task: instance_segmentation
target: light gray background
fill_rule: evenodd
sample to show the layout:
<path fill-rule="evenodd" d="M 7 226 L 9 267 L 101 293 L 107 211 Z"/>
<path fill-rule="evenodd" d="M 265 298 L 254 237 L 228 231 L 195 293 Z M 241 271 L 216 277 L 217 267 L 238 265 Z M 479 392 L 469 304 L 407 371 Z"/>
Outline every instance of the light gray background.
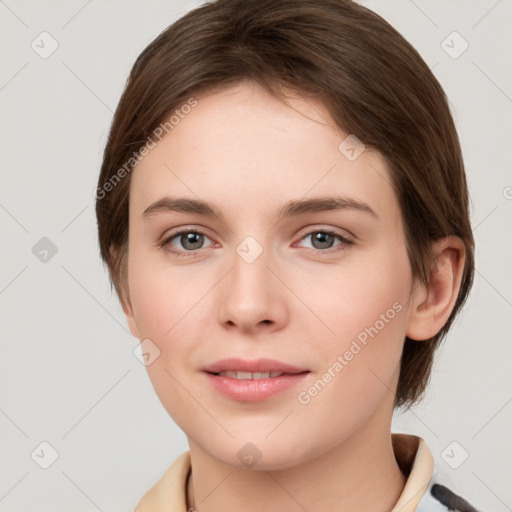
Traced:
<path fill-rule="evenodd" d="M 99 260 L 93 194 L 111 118 L 136 55 L 168 25 L 201 1 L 77 1 L 0 0 L 2 66 L 0 75 L 1 143 L 0 219 L 2 236 L 0 287 L 1 329 L 0 388 L 0 512 L 129 511 L 179 454 L 189 448 L 185 438 L 158 401 L 144 367 L 132 353 L 138 343 L 129 332 L 117 298 L 109 290 L 107 275 Z M 512 193 L 511 155 L 512 71 L 512 0 L 449 1 L 443 0 L 377 0 L 363 2 L 393 24 L 421 53 L 448 93 L 462 142 L 473 204 L 472 217 L 477 246 L 477 274 L 469 302 L 436 360 L 433 383 L 422 405 L 394 419 L 394 429 L 424 436 L 434 455 L 438 468 L 455 488 L 485 511 L 512 511 L 512 443 L 509 431 L 512 423 L 512 314 L 511 243 Z M 44 60 L 30 46 L 46 30 L 60 45 L 53 54 Z M 42 263 L 31 250 L 42 237 L 48 237 L 59 251 Z M 49 461 L 50 449 L 39 446 L 45 440 L 59 453 L 56 461 L 46 470 L 35 462 Z M 464 42 L 449 35 L 456 30 L 470 45 L 457 59 L 444 51 L 458 52 Z M 455 470 L 466 453 L 470 456 Z"/>

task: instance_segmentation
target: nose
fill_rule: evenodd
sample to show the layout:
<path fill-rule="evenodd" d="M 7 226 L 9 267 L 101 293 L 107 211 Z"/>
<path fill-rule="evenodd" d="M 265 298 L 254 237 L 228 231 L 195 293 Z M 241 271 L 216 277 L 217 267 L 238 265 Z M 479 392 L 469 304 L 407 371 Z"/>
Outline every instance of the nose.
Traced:
<path fill-rule="evenodd" d="M 283 283 L 284 279 L 278 277 L 277 263 L 264 251 L 255 259 L 247 258 L 242 251 L 234 253 L 231 270 L 222 282 L 217 299 L 219 303 L 218 313 L 219 321 L 226 329 L 237 329 L 246 334 L 257 334 L 261 332 L 272 332 L 283 328 L 288 318 L 288 308 L 289 292 Z"/>

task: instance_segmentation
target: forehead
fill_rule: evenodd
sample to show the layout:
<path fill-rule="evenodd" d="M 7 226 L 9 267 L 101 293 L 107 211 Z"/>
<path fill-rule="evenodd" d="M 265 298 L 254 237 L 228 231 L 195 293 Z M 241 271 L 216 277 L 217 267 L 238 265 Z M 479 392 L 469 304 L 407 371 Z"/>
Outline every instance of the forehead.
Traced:
<path fill-rule="evenodd" d="M 130 207 L 140 216 L 148 205 L 166 195 L 195 197 L 238 209 L 242 207 L 247 214 L 277 209 L 291 199 L 335 193 L 345 195 L 371 204 L 374 210 L 387 210 L 391 214 L 396 213 L 396 203 L 386 162 L 379 153 L 366 149 L 356 160 L 349 160 L 339 146 L 349 135 L 339 129 L 322 103 L 313 99 L 296 96 L 287 99 L 288 106 L 255 84 L 244 82 L 228 89 L 208 93 L 197 97 L 197 105 L 181 116 L 179 121 L 137 165 L 132 172 L 130 192 Z"/>

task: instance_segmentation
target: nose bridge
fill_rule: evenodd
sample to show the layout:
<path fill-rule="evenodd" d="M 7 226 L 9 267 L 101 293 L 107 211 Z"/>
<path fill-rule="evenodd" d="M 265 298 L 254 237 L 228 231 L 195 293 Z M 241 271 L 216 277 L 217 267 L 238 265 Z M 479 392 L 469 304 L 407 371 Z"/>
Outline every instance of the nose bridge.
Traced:
<path fill-rule="evenodd" d="M 233 266 L 231 287 L 231 291 L 244 301 L 264 300 L 265 296 L 269 294 L 269 287 L 273 285 L 268 281 L 271 273 L 267 267 L 271 265 L 271 256 L 269 248 L 264 246 L 264 241 L 259 242 L 254 236 L 246 236 L 235 249 L 235 253 L 233 257 Z"/>
<path fill-rule="evenodd" d="M 232 260 L 232 268 L 224 285 L 219 312 L 221 322 L 235 324 L 245 330 L 255 328 L 258 324 L 279 323 L 283 320 L 283 315 L 285 310 L 284 303 L 283 290 L 279 288 L 279 282 L 268 267 L 272 268 L 272 255 L 270 249 L 263 246 L 264 241 L 260 242 L 253 236 L 247 236 L 235 248 Z"/>

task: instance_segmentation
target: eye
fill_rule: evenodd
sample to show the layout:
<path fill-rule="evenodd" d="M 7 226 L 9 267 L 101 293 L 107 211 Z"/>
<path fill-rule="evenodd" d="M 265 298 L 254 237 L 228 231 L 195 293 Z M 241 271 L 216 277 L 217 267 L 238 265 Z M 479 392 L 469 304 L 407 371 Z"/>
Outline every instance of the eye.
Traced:
<path fill-rule="evenodd" d="M 211 240 L 206 233 L 201 230 L 195 229 L 182 229 L 166 237 L 159 245 L 163 248 L 168 248 L 169 252 L 173 253 L 178 256 L 185 256 L 193 254 L 204 248 L 205 239 Z M 312 245 L 311 249 L 322 252 L 332 252 L 327 249 L 334 249 L 334 252 L 343 250 L 354 243 L 351 239 L 331 229 L 324 228 L 311 231 L 299 240 L 305 240 L 310 238 Z M 337 238 L 341 242 L 337 245 L 333 245 Z"/>
<path fill-rule="evenodd" d="M 330 249 L 334 247 L 338 247 L 335 251 L 347 249 L 346 247 L 353 244 L 353 241 L 337 232 L 330 229 L 317 229 L 306 234 L 301 240 L 305 240 L 310 238 L 314 250 L 318 250 L 322 252 L 327 252 L 326 249 Z M 333 246 L 335 239 L 341 240 L 339 245 Z"/>
<path fill-rule="evenodd" d="M 187 255 L 187 253 L 192 253 L 204 248 L 203 246 L 205 238 L 211 240 L 203 231 L 195 229 L 183 229 L 174 233 L 164 239 L 160 244 L 162 248 L 170 246 L 169 251 L 179 255 Z"/>

